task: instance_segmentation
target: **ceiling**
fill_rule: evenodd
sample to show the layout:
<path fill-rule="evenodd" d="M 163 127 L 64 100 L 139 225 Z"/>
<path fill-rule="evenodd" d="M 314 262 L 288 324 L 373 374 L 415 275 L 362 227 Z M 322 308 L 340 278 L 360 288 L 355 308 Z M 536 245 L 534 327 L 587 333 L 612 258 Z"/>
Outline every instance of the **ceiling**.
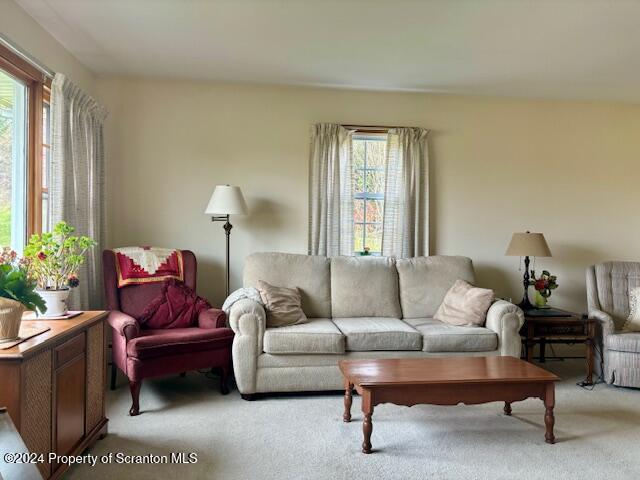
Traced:
<path fill-rule="evenodd" d="M 119 75 L 275 84 L 327 86 L 369 89 L 425 91 L 561 99 L 640 101 L 640 1 L 632 0 L 340 0 L 14 0 L 94 73 Z"/>

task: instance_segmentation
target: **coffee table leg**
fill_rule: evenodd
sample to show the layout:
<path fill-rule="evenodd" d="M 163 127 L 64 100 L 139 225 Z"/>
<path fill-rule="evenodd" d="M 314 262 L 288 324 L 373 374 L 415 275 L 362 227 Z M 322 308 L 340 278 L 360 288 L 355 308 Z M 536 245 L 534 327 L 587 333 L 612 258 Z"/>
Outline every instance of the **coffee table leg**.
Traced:
<path fill-rule="evenodd" d="M 351 416 L 352 396 L 352 392 L 354 385 L 347 380 L 345 380 L 344 408 L 343 421 L 347 423 L 351 421 Z"/>
<path fill-rule="evenodd" d="M 505 402 L 504 405 L 504 414 L 508 416 L 511 416 L 512 412 L 511 403 L 509 402 Z"/>
<path fill-rule="evenodd" d="M 364 417 L 363 426 L 363 433 L 364 439 L 362 445 L 362 452 L 366 454 L 370 454 L 372 450 L 371 442 L 372 426 L 372 420 L 373 406 L 370 392 L 363 389 L 362 402 L 362 409 Z"/>
<path fill-rule="evenodd" d="M 555 443 L 555 439 L 553 431 L 554 425 L 555 420 L 553 411 L 555 404 L 555 392 L 553 383 L 548 383 L 546 387 L 544 400 L 545 410 L 545 417 L 544 417 L 546 429 L 545 435 L 545 439 L 546 443 L 553 444 Z"/>

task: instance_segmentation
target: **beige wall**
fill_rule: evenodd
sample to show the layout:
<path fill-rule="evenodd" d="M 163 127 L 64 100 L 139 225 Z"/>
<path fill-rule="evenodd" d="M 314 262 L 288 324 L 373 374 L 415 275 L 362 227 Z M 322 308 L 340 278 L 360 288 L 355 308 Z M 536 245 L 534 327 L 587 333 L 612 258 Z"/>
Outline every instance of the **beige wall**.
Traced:
<path fill-rule="evenodd" d="M 70 79 L 90 93 L 94 93 L 94 75 L 47 32 L 31 17 L 27 13 L 11 0 L 0 0 L 0 32 L 24 51 L 54 71 L 63 73 Z"/>
<path fill-rule="evenodd" d="M 560 286 L 551 299 L 556 306 L 585 310 L 585 266 L 605 259 L 640 260 L 640 217 L 637 213 L 640 171 L 640 106 L 618 104 L 553 102 L 406 93 L 388 93 L 304 88 L 228 85 L 135 79 L 99 79 L 98 94 L 110 110 L 107 131 L 110 246 L 150 244 L 194 249 L 200 261 L 200 292 L 218 303 L 223 299 L 224 236 L 221 224 L 212 224 L 203 211 L 213 186 L 223 182 L 242 186 L 251 210 L 250 216 L 234 218 L 232 240 L 232 288 L 240 287 L 243 258 L 251 252 L 273 250 L 306 253 L 307 240 L 307 186 L 309 127 L 314 122 L 410 125 L 430 128 L 431 176 L 431 233 L 433 254 L 462 254 L 474 259 L 479 283 L 519 301 L 521 276 L 517 258 L 503 256 L 512 231 L 544 231 L 554 256 L 538 262 L 538 270 L 546 268 L 558 274 Z"/>

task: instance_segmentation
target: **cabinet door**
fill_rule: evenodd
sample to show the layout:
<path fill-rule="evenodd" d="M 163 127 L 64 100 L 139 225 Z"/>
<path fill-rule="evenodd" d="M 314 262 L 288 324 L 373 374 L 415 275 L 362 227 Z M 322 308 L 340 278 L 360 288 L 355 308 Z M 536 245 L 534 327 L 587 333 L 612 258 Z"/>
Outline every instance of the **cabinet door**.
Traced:
<path fill-rule="evenodd" d="M 55 407 L 56 423 L 54 444 L 56 453 L 63 455 L 68 453 L 81 441 L 85 434 L 85 376 L 86 362 L 83 354 L 65 364 L 55 371 Z"/>

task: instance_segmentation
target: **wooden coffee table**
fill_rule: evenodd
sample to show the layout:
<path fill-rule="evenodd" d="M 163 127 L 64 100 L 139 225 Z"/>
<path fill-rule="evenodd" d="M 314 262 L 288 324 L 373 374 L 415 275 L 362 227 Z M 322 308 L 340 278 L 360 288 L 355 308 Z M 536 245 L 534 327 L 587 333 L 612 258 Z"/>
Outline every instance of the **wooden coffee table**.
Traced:
<path fill-rule="evenodd" d="M 408 406 L 419 404 L 454 405 L 461 403 L 477 404 L 504 400 L 504 413 L 511 416 L 511 403 L 533 397 L 542 399 L 546 409 L 544 419 L 546 428 L 545 441 L 553 445 L 555 438 L 553 433 L 555 396 L 554 382 L 560 380 L 557 376 L 525 361 L 509 356 L 496 357 L 447 357 L 412 359 L 343 360 L 338 363 L 345 380 L 344 410 L 343 421 L 351 422 L 352 391 L 354 387 L 362 398 L 362 411 L 364 416 L 362 453 L 371 454 L 372 413 L 375 405 L 386 403 Z"/>

